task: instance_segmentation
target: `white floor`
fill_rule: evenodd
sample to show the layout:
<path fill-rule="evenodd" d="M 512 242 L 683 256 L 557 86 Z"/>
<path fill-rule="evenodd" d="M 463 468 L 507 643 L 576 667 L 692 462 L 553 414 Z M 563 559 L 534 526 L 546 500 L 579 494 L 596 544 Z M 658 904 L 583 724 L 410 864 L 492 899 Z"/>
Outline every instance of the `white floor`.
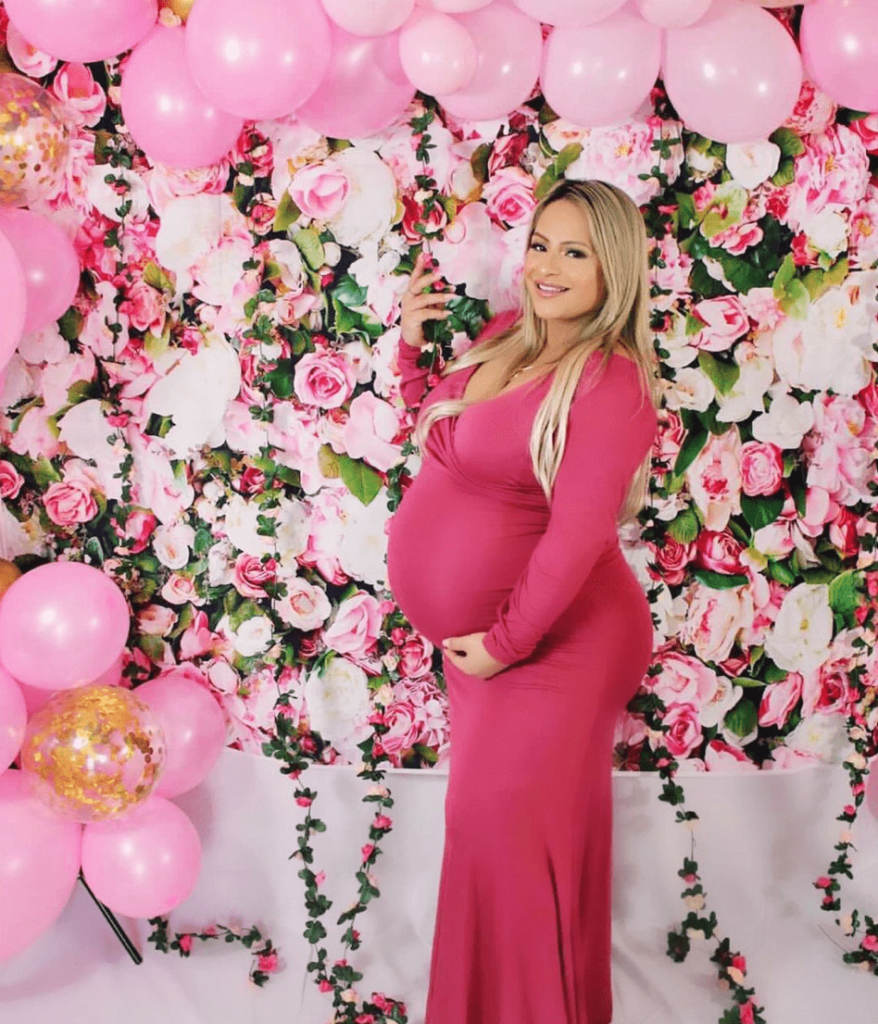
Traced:
<path fill-rule="evenodd" d="M 144 953 L 145 963 L 135 967 L 80 888 L 51 932 L 0 969 L 0 1021 L 12 1024 L 327 1024 L 332 1017 L 329 998 L 320 994 L 303 970 L 310 951 L 301 936 L 304 918 L 297 862 L 286 859 L 295 846 L 299 810 L 292 800 L 293 784 L 268 760 L 228 751 L 203 787 L 179 800 L 201 831 L 206 856 L 198 889 L 172 918 L 179 929 L 235 918 L 242 923 L 258 922 L 281 949 L 285 966 L 262 990 L 248 983 L 249 955 L 236 945 L 197 944 L 189 960 L 158 954 L 146 941 L 146 922 L 123 921 Z M 878 1024 L 878 978 L 842 964 L 836 943 L 843 942 L 810 883 L 827 868 L 840 826 L 834 819 L 845 800 L 845 778 L 840 769 L 818 767 L 792 772 L 693 775 L 684 779 L 691 807 L 700 814 L 696 855 L 722 930 L 748 958 L 750 977 L 769 1024 Z M 658 801 L 659 781 L 650 775 L 616 775 L 615 954 L 616 1024 L 715 1024 L 726 1006 L 706 950 L 696 950 L 685 965 L 673 964 L 664 954 L 665 932 L 681 915 L 679 867 L 689 842 L 672 809 Z M 388 777 L 396 799 L 395 822 L 377 869 L 384 893 L 359 920 L 364 943 L 353 963 L 366 974 L 359 988 L 407 1000 L 411 1024 L 421 1024 L 441 850 L 444 774 L 400 771 Z M 325 919 L 330 922 L 355 899 L 354 871 L 372 812 L 358 802 L 363 785 L 348 768 L 314 768 L 312 785 L 321 793 L 314 811 L 328 823 L 328 833 L 318 837 L 317 859 L 327 872 L 326 890 L 336 903 Z M 863 911 L 878 917 L 878 826 L 866 811 L 856 829 L 855 900 Z M 335 930 L 329 955 L 341 955 Z"/>

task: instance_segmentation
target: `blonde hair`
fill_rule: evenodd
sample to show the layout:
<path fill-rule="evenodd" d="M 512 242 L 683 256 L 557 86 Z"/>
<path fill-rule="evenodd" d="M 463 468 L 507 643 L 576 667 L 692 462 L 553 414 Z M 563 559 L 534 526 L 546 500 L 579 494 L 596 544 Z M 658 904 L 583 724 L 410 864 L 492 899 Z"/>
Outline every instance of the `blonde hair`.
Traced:
<path fill-rule="evenodd" d="M 549 501 L 566 445 L 569 411 L 587 360 L 598 350 L 603 354 L 589 387 L 594 387 L 613 352 L 621 347 L 639 367 L 644 397 L 657 406 L 656 363 L 649 327 L 649 288 L 645 226 L 638 207 L 620 188 L 602 181 L 560 181 L 534 209 L 527 247 L 542 213 L 550 204 L 563 200 L 575 203 L 588 218 L 593 246 L 603 274 L 605 293 L 603 304 L 582 318 L 580 336 L 557 364 L 551 386 L 534 419 L 529 446 L 534 475 Z M 471 348 L 467 353 L 446 365 L 444 375 L 483 362 L 506 363 L 506 374 L 535 360 L 546 345 L 546 323 L 536 315 L 527 288 L 523 287 L 521 319 L 511 328 Z M 647 502 L 650 462 L 649 454 L 636 471 L 618 517 L 619 524 L 632 521 Z M 418 421 L 415 438 L 423 451 L 431 425 L 443 418 L 457 415 L 472 402 L 456 399 L 436 402 L 424 410 Z"/>

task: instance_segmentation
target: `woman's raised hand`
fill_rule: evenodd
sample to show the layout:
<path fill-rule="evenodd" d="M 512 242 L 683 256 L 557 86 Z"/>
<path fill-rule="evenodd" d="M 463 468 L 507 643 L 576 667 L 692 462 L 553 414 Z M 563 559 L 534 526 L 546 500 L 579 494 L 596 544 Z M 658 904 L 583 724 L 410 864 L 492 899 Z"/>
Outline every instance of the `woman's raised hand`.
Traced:
<path fill-rule="evenodd" d="M 423 327 L 426 320 L 441 320 L 450 316 L 450 312 L 443 307 L 454 295 L 453 291 L 425 291 L 441 280 L 441 273 L 429 270 L 428 262 L 431 258 L 422 252 L 417 258 L 408 286 L 402 297 L 400 326 L 403 340 L 411 346 L 421 348 L 426 344 Z"/>

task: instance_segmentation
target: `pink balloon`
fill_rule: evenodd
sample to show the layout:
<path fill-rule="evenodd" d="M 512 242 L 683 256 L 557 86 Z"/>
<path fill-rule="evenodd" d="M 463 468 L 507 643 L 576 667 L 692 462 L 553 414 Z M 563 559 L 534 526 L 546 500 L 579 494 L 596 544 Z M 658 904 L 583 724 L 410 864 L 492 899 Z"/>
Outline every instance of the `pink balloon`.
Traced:
<path fill-rule="evenodd" d="M 22 336 L 26 317 L 26 286 L 25 275 L 12 243 L 4 234 L 0 233 L 0 369 L 6 366 L 13 354 Z"/>
<path fill-rule="evenodd" d="M 654 25 L 663 28 L 676 28 L 690 26 L 702 18 L 711 6 L 714 0 L 636 0 L 637 8 L 642 18 Z M 789 5 L 789 0 L 783 0 L 784 5 Z"/>
<path fill-rule="evenodd" d="M 46 809 L 34 793 L 32 778 L 21 771 L 9 771 L 0 778 L 0 963 L 30 945 L 53 924 L 69 899 L 79 872 L 82 828 L 78 824 L 62 820 Z"/>
<path fill-rule="evenodd" d="M 39 330 L 56 320 L 70 307 L 78 290 L 80 278 L 80 262 L 72 241 L 61 227 L 43 215 L 24 209 L 8 208 L 0 211 L 0 229 L 12 245 L 23 271 L 26 291 L 26 311 L 23 333 Z"/>
<path fill-rule="evenodd" d="M 425 6 L 430 7 L 439 12 L 454 13 L 463 13 L 481 9 L 489 5 L 494 0 L 426 0 Z"/>
<path fill-rule="evenodd" d="M 143 806 L 122 820 L 95 823 L 85 826 L 82 843 L 82 869 L 84 877 L 98 899 L 116 913 L 132 917 L 151 917 L 167 913 L 190 895 L 198 879 L 201 861 L 201 843 L 194 825 L 181 809 L 166 799 L 153 796 Z"/>
<path fill-rule="evenodd" d="M 625 10 L 596 25 L 553 30 L 546 44 L 541 78 L 543 93 L 551 108 L 563 117 L 583 128 L 616 123 L 631 115 L 649 95 L 660 69 L 661 59 L 661 31 L 633 13 Z"/>
<path fill-rule="evenodd" d="M 595 23 L 611 15 L 625 4 L 626 0 L 513 0 L 514 4 L 525 13 L 550 25 L 563 26 L 578 26 Z"/>
<path fill-rule="evenodd" d="M 329 62 L 330 23 L 318 0 L 247 0 L 198 0 L 193 6 L 186 25 L 186 51 L 189 67 L 195 82 L 203 94 L 225 111 L 246 119 L 269 119 L 287 114 L 299 107 L 316 89 Z"/>
<path fill-rule="evenodd" d="M 27 711 L 27 717 L 31 718 L 45 706 L 57 690 L 34 687 L 18 682 L 20 689 L 22 693 Z M 93 684 L 99 686 L 116 686 L 122 681 L 123 659 L 121 653 L 111 667 L 94 680 L 88 680 L 87 684 Z"/>
<path fill-rule="evenodd" d="M 7 769 L 19 752 L 24 735 L 27 719 L 27 713 L 24 696 L 18 684 L 8 672 L 0 667 L 0 776 Z"/>
<path fill-rule="evenodd" d="M 166 747 L 165 764 L 154 794 L 164 797 L 174 797 L 195 787 L 207 776 L 224 748 L 226 739 L 226 727 L 223 713 L 218 703 L 207 688 L 191 679 L 182 671 L 177 670 L 156 678 L 138 687 L 134 692 L 153 712 L 164 732 Z"/>
<path fill-rule="evenodd" d="M 437 97 L 441 104 L 453 115 L 461 119 L 480 120 L 503 117 L 529 98 L 538 78 L 542 53 L 542 31 L 539 22 L 511 7 L 495 4 L 480 10 L 459 16 L 459 21 L 471 34 L 479 55 L 478 65 L 474 78 L 467 87 L 455 93 Z"/>
<path fill-rule="evenodd" d="M 404 74 L 399 57 L 399 34 L 395 33 L 373 38 L 363 38 L 333 26 L 329 67 L 316 93 L 298 109 L 296 116 L 300 122 L 328 137 L 343 139 L 366 137 L 390 125 L 400 116 L 414 96 L 415 90 Z"/>
<path fill-rule="evenodd" d="M 411 19 L 400 32 L 399 47 L 401 63 L 407 77 L 417 89 L 428 95 L 451 93 L 467 86 L 472 80 L 478 64 L 478 53 L 471 34 L 460 22 L 444 13 L 425 13 Z"/>
<path fill-rule="evenodd" d="M 123 118 L 136 143 L 152 159 L 173 167 L 187 169 L 215 164 L 230 151 L 243 127 L 243 119 L 228 113 L 206 98 L 195 84 L 186 62 L 185 31 L 182 27 L 169 28 L 157 26 L 135 49 L 124 68 L 121 85 L 121 102 Z"/>
<path fill-rule="evenodd" d="M 59 561 L 43 565 L 29 571 L 14 582 L 0 603 L 0 664 L 17 679 L 30 686 L 59 690 L 71 689 L 96 679 L 111 667 L 123 650 L 130 626 L 130 614 L 125 596 L 112 579 L 98 569 L 82 563 Z"/>
<path fill-rule="evenodd" d="M 868 112 L 878 112 L 878 79 L 875 72 L 878 65 L 878 2 L 874 0 L 817 0 L 803 11 L 800 32 L 800 43 L 806 69 L 811 79 L 836 102 L 853 109 Z"/>
<path fill-rule="evenodd" d="M 322 0 L 323 8 L 336 25 L 353 34 L 364 36 L 377 36 L 397 30 L 406 22 L 414 10 L 415 0 L 349 0 Z"/>
<path fill-rule="evenodd" d="M 716 6 L 697 24 L 687 28 L 667 30 L 663 76 L 669 97 L 687 127 L 713 140 L 728 143 L 748 142 L 763 138 L 785 122 L 792 113 L 799 96 L 802 80 L 802 64 L 796 44 L 783 26 L 771 15 L 759 7 L 736 3 L 725 6 Z"/>
<path fill-rule="evenodd" d="M 156 0 L 6 0 L 5 6 L 11 21 L 29 43 L 43 52 L 67 61 L 88 62 L 103 60 L 120 54 L 132 47 L 143 38 L 156 22 L 158 11 Z"/>

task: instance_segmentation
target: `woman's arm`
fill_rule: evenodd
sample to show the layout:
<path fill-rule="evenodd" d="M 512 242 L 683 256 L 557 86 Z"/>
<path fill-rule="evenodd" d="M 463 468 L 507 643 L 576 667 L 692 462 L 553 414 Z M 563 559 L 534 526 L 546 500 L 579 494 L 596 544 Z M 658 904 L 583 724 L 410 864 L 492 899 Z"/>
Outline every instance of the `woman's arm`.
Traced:
<path fill-rule="evenodd" d="M 592 389 L 576 396 L 571 406 L 566 447 L 554 485 L 547 528 L 483 642 L 489 655 L 508 665 L 526 658 L 579 592 L 599 558 L 617 543 L 616 517 L 635 472 L 653 442 L 658 420 L 647 395 L 641 403 L 641 388 L 637 366 L 621 357 L 611 360 L 602 378 Z"/>

